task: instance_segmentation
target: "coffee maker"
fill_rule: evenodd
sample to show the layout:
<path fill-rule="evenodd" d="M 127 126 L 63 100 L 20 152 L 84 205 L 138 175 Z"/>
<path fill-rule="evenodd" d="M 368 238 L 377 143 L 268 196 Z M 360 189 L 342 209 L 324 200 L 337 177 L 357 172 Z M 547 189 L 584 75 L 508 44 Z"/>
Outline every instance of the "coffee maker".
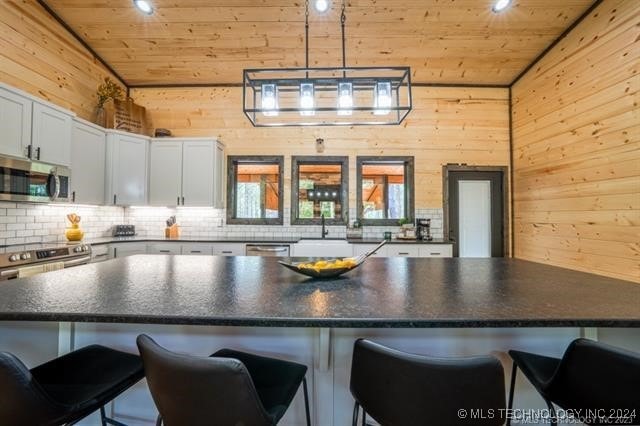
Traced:
<path fill-rule="evenodd" d="M 416 233 L 417 239 L 425 241 L 430 241 L 434 238 L 431 235 L 431 218 L 417 218 L 416 221 Z"/>

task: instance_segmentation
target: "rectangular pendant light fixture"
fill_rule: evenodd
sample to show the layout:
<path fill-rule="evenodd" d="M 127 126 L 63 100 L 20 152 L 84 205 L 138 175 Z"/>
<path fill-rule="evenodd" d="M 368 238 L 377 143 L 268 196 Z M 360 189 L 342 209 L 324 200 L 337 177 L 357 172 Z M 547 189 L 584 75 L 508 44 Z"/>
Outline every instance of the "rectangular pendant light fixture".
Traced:
<path fill-rule="evenodd" d="M 255 127 L 301 126 L 347 126 L 370 125 L 399 125 L 412 109 L 410 67 L 351 67 L 349 68 L 310 68 L 246 69 L 243 74 L 243 112 Z"/>
<path fill-rule="evenodd" d="M 305 68 L 244 69 L 243 74 L 243 111 L 254 127 L 303 126 L 347 126 L 370 125 L 400 125 L 412 109 L 410 68 L 402 66 L 394 67 L 346 67 L 346 38 L 345 34 L 346 12 L 346 0 L 342 0 L 340 18 L 342 49 L 342 67 L 314 68 L 309 67 L 309 0 L 305 0 Z M 328 3 L 321 9 L 326 10 Z"/>

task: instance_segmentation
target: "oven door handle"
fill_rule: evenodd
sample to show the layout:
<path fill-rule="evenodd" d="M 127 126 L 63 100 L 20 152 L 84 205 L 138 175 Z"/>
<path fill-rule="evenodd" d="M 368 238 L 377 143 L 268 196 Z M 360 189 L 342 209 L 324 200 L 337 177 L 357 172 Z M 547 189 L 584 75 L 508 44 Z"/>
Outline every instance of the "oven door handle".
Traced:
<path fill-rule="evenodd" d="M 8 279 L 12 278 L 17 277 L 18 273 L 18 270 L 16 269 L 10 269 L 6 270 L 0 271 L 0 278 L 4 279 Z"/>
<path fill-rule="evenodd" d="M 80 258 L 74 259 L 67 261 L 64 262 L 64 267 L 66 268 L 83 264 L 89 263 L 91 260 L 91 256 L 85 256 Z"/>

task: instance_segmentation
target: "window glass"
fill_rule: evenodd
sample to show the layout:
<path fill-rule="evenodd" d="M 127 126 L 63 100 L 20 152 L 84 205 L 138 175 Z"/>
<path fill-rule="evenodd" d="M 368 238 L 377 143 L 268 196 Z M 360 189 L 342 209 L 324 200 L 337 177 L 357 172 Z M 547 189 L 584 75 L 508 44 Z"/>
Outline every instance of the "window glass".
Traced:
<path fill-rule="evenodd" d="M 281 198 L 282 184 L 282 161 L 281 157 L 270 160 L 259 161 L 257 157 L 229 156 L 230 165 L 229 190 L 228 197 L 232 204 L 230 209 L 231 215 L 228 211 L 228 223 L 263 224 L 282 223 L 282 202 Z"/>
<path fill-rule="evenodd" d="M 323 214 L 325 219 L 333 219 L 342 215 L 342 193 L 341 189 L 342 177 L 342 164 L 299 164 L 298 177 L 299 181 L 298 190 L 299 218 L 310 219 L 321 218 Z"/>
<path fill-rule="evenodd" d="M 323 218 L 328 225 L 345 224 L 348 210 L 348 157 L 338 156 L 292 156 L 292 165 L 291 224 L 320 224 Z"/>
<path fill-rule="evenodd" d="M 413 184 L 413 157 L 358 157 L 357 161 L 358 173 L 358 217 L 371 225 L 393 225 L 403 218 L 413 220 L 413 194 L 411 193 Z"/>

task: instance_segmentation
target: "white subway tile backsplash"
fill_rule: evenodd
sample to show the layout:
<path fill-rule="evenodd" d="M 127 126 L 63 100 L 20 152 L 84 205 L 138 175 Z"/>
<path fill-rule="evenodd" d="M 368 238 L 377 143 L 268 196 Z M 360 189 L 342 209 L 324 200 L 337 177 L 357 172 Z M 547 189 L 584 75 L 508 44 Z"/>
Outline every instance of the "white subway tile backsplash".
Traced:
<path fill-rule="evenodd" d="M 110 236 L 114 225 L 119 224 L 134 224 L 139 236 L 164 237 L 165 220 L 174 214 L 181 229 L 181 235 L 186 237 L 217 238 L 231 237 L 236 238 L 291 238 L 320 236 L 321 226 L 310 226 L 290 225 L 290 208 L 284 209 L 284 224 L 277 226 L 225 225 L 226 213 L 224 209 L 147 207 L 127 208 L 108 206 L 85 206 L 12 203 L 0 202 L 0 245 L 36 243 L 61 243 L 66 241 L 64 231 L 69 225 L 66 219 L 67 214 L 74 212 L 82 217 L 81 227 L 85 232 L 85 238 L 89 239 Z M 417 209 L 416 217 L 432 219 L 432 235 L 436 238 L 442 238 L 442 209 Z M 381 239 L 385 232 L 399 233 L 400 227 L 370 227 L 363 227 L 363 237 Z M 328 226 L 329 236 L 335 238 L 346 238 L 346 228 L 342 226 Z M 350 217 L 355 217 L 355 209 L 349 209 Z"/>

